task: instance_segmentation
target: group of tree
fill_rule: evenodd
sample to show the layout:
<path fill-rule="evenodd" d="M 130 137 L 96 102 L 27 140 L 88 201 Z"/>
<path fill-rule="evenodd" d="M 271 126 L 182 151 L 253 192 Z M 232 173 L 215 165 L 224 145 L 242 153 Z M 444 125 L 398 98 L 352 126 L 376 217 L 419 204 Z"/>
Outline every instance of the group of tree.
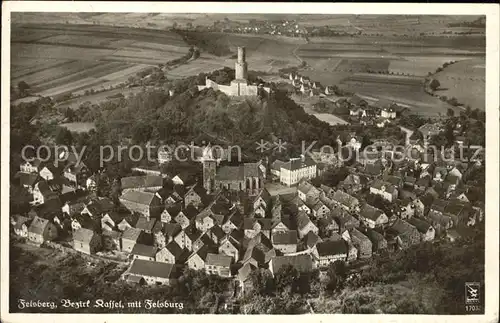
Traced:
<path fill-rule="evenodd" d="M 216 33 L 204 32 L 185 30 L 176 29 L 175 31 L 182 37 L 184 41 L 190 45 L 200 49 L 208 53 L 218 56 L 226 56 L 231 54 L 229 44 L 225 38 Z"/>

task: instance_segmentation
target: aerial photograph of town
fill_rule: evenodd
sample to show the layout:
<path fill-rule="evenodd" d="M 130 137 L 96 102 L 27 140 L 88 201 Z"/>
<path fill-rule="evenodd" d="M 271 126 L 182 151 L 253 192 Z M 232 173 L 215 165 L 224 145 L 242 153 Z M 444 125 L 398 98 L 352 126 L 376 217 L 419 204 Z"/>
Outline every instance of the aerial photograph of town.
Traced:
<path fill-rule="evenodd" d="M 59 12 L 12 12 L 10 43 L 10 133 L 9 224 L 9 313 L 289 314 L 483 314 L 485 310 L 485 142 L 486 16 L 460 15 L 413 15 Z"/>

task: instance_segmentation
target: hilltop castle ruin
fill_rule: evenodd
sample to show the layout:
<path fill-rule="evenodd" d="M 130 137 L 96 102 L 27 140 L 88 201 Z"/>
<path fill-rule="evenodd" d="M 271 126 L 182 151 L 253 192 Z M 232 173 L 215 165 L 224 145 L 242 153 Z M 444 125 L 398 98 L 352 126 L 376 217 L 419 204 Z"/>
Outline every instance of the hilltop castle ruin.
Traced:
<path fill-rule="evenodd" d="M 254 96 L 258 95 L 259 91 L 263 91 L 270 94 L 270 88 L 262 85 L 254 85 L 248 84 L 248 65 L 246 61 L 246 52 L 245 47 L 238 47 L 238 55 L 237 60 L 235 64 L 235 79 L 231 81 L 231 85 L 221 85 L 207 78 L 206 79 L 206 84 L 198 86 L 198 88 L 200 91 L 207 88 L 211 88 L 215 90 L 219 90 L 229 96 Z"/>

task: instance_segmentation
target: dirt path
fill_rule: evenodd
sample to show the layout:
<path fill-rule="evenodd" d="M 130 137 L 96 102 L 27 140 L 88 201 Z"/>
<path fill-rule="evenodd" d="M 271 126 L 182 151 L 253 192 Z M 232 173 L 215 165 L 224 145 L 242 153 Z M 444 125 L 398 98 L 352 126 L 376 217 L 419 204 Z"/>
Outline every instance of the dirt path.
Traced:
<path fill-rule="evenodd" d="M 303 62 L 302 58 L 298 55 L 296 53 L 297 50 L 300 49 L 300 45 L 297 46 L 297 47 L 293 49 L 292 53 L 299 62 L 301 65 Z"/>

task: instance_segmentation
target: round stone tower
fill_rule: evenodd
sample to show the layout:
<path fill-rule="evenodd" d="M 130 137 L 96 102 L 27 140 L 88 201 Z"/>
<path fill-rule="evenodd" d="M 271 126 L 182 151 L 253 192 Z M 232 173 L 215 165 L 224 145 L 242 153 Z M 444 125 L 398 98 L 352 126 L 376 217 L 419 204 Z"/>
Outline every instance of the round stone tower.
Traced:
<path fill-rule="evenodd" d="M 235 64 L 235 80 L 247 80 L 247 69 L 246 56 L 246 52 L 245 47 L 238 47 L 238 56 L 237 61 Z"/>

